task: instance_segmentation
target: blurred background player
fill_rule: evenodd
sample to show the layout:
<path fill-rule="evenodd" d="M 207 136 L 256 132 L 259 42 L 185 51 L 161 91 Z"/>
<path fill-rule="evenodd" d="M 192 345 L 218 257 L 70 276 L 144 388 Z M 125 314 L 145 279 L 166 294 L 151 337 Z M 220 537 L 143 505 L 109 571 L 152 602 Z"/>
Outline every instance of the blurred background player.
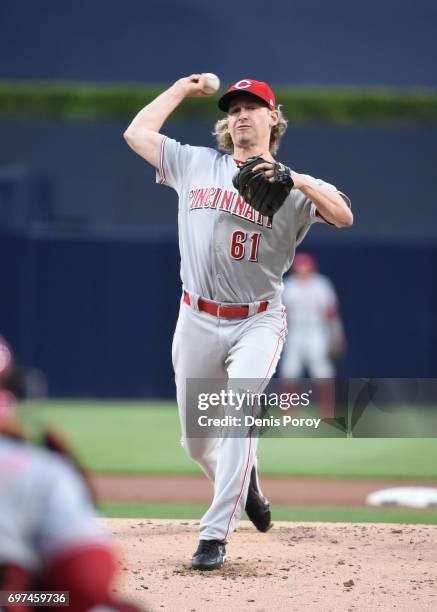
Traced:
<path fill-rule="evenodd" d="M 97 523 L 92 497 L 84 476 L 68 450 L 57 437 L 47 433 L 45 441 L 48 448 L 41 448 L 26 441 L 12 404 L 8 406 L 4 402 L 0 415 L 0 591 L 68 591 L 70 600 L 69 607 L 51 606 L 50 610 L 67 609 L 71 612 L 84 612 L 98 607 L 99 611 L 136 611 L 136 607 L 116 599 L 113 594 L 117 562 L 107 535 Z M 27 612 L 31 606 L 13 603 L 0 608 L 6 612 Z"/>
<path fill-rule="evenodd" d="M 298 379 L 306 373 L 313 379 L 332 379 L 335 375 L 335 363 L 345 353 L 346 341 L 337 296 L 331 280 L 317 272 L 317 262 L 314 256 L 307 253 L 297 253 L 292 268 L 293 273 L 284 279 L 284 290 L 282 298 L 287 312 L 288 333 L 280 365 L 280 376 L 285 379 Z M 332 399 L 330 390 L 331 386 L 327 383 L 319 383 L 319 397 L 324 416 L 331 416 Z"/>

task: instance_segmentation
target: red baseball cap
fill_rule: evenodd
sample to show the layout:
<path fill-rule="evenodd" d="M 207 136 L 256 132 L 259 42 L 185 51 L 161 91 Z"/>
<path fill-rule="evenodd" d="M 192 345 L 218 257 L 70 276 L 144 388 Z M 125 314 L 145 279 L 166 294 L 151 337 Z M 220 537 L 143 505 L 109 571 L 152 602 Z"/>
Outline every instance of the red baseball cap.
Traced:
<path fill-rule="evenodd" d="M 229 88 L 226 93 L 222 96 L 218 102 L 218 106 L 223 112 L 228 112 L 229 106 L 232 99 L 238 95 L 245 94 L 253 95 L 264 103 L 272 110 L 276 109 L 276 99 L 272 90 L 268 84 L 264 82 L 254 80 L 254 79 L 245 78 L 240 80 Z"/>

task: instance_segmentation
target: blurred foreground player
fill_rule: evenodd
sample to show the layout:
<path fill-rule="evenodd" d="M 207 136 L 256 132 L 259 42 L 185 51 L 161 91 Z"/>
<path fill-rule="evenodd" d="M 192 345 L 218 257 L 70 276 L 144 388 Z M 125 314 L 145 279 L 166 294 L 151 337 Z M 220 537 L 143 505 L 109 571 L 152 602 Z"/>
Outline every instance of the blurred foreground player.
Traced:
<path fill-rule="evenodd" d="M 24 367 L 16 361 L 13 350 L 4 337 L 0 335 L 0 406 L 4 404 L 15 404 L 17 400 L 30 399 L 41 399 L 47 396 L 47 383 L 46 378 L 43 372 L 34 367 Z"/>
<path fill-rule="evenodd" d="M 16 378 L 14 361 L 12 351 L 9 345 L 4 338 L 0 334 L 0 420 L 2 412 L 8 410 L 14 406 L 15 407 L 17 395 L 20 395 L 21 386 Z"/>
<path fill-rule="evenodd" d="M 91 493 L 81 472 L 57 438 L 50 434 L 45 437 L 48 448 L 40 448 L 25 441 L 13 407 L 8 408 L 3 404 L 0 414 L 0 591 L 69 591 L 69 607 L 52 606 L 47 610 L 67 610 L 71 612 L 83 612 L 95 609 L 101 612 L 120 611 L 136 611 L 136 607 L 117 600 L 112 596 L 117 562 L 107 536 L 97 524 Z M 1 607 L 6 612 L 26 612 L 31 609 L 30 604 L 14 604 Z"/>

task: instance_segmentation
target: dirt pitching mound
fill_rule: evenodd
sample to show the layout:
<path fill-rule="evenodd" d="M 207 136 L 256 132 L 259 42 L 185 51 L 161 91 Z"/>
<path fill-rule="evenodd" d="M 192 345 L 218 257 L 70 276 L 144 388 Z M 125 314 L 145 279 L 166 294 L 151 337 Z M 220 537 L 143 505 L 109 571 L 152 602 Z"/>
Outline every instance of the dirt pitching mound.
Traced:
<path fill-rule="evenodd" d="M 437 526 L 381 524 L 298 523 L 277 522 L 267 534 L 258 533 L 249 522 L 242 521 L 227 546 L 228 559 L 221 571 L 201 572 L 191 570 L 189 560 L 197 546 L 199 523 L 194 521 L 131 519 L 104 519 L 119 547 L 121 576 L 118 592 L 141 604 L 142 608 L 156 612 L 162 610 L 174 612 L 275 611 L 349 611 L 376 610 L 435 611 L 437 607 Z"/>

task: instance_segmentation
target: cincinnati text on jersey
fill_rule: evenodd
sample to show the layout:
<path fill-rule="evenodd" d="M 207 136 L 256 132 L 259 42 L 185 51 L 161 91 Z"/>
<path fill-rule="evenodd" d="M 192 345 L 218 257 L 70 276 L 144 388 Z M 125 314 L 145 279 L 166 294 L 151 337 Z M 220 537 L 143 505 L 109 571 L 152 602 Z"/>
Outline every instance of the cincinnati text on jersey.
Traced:
<path fill-rule="evenodd" d="M 263 227 L 272 229 L 272 219 L 261 214 L 250 206 L 236 191 L 215 187 L 202 188 L 194 189 L 189 192 L 190 212 L 195 210 L 204 209 L 213 209 L 231 214 Z"/>

